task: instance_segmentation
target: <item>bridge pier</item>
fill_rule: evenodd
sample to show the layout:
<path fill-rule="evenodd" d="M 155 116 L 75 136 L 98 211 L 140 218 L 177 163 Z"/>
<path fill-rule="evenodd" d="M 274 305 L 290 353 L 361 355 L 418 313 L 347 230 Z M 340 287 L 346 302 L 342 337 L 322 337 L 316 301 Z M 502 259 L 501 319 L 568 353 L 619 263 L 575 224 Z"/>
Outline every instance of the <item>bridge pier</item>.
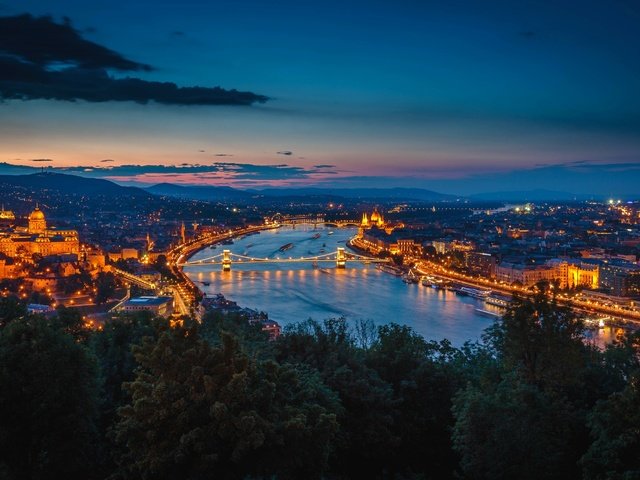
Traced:
<path fill-rule="evenodd" d="M 231 258 L 230 253 L 231 253 L 229 249 L 227 249 L 223 250 L 222 266 L 222 270 L 225 271 L 230 271 L 231 269 Z"/>
<path fill-rule="evenodd" d="M 345 268 L 346 266 L 346 259 L 345 248 L 343 247 L 339 247 L 337 248 L 336 261 L 336 267 L 339 268 Z"/>

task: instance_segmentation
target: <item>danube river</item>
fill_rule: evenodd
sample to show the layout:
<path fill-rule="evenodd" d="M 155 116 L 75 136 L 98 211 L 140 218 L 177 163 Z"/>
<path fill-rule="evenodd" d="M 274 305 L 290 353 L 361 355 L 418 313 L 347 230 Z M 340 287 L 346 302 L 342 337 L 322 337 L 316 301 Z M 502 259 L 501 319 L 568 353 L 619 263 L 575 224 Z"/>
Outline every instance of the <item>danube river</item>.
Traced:
<path fill-rule="evenodd" d="M 405 284 L 402 279 L 379 270 L 372 264 L 367 265 L 348 261 L 345 269 L 335 269 L 335 263 L 321 263 L 314 269 L 310 263 L 252 264 L 233 263 L 230 272 L 221 272 L 221 265 L 186 266 L 184 271 L 205 293 L 211 295 L 219 293 L 245 307 L 267 312 L 270 318 L 284 325 L 310 318 L 318 320 L 343 316 L 350 322 L 360 319 L 370 319 L 376 324 L 395 322 L 408 325 L 429 340 L 448 339 L 458 347 L 468 340 L 478 340 L 484 329 L 493 324 L 493 318 L 480 313 L 476 309 L 500 312 L 496 308 L 485 304 L 482 300 L 459 296 L 452 292 L 437 290 L 417 284 Z M 198 251 L 190 260 L 198 260 L 222 253 L 223 248 L 237 254 L 262 258 L 305 257 L 333 252 L 356 233 L 355 228 L 332 229 L 331 228 L 306 226 L 286 227 L 236 239 L 233 245 L 218 245 Z M 288 243 L 293 245 L 284 252 L 279 249 Z"/>
<path fill-rule="evenodd" d="M 426 338 L 436 340 L 447 338 L 458 346 L 466 341 L 478 339 L 484 329 L 492 324 L 493 319 L 477 312 L 476 308 L 491 310 L 483 301 L 425 287 L 419 284 L 405 284 L 400 278 L 381 271 L 371 264 L 348 262 L 345 269 L 335 269 L 335 263 L 319 263 L 320 268 L 314 269 L 310 263 L 255 264 L 245 265 L 234 263 L 230 272 L 221 272 L 221 265 L 185 266 L 185 272 L 207 294 L 221 293 L 242 306 L 267 312 L 269 317 L 283 325 L 311 318 L 318 320 L 343 316 L 350 322 L 360 319 L 369 319 L 378 324 L 395 322 L 408 325 Z M 293 258 L 333 252 L 357 232 L 351 228 L 332 229 L 324 227 L 305 226 L 285 227 L 234 240 L 234 245 L 219 245 L 199 251 L 189 260 L 194 261 L 221 253 L 224 247 L 238 254 L 262 258 Z M 279 249 L 290 242 L 293 246 L 284 252 Z"/>

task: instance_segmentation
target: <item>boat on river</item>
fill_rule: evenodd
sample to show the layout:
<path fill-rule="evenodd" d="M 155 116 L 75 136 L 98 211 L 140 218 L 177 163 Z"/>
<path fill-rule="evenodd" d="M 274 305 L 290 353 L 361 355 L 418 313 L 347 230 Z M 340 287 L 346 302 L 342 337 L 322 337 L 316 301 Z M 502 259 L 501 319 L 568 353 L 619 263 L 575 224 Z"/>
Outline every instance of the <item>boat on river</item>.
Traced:
<path fill-rule="evenodd" d="M 485 299 L 492 293 L 491 290 L 485 290 L 477 289 L 469 287 L 464 287 L 464 286 L 457 289 L 457 293 L 464 296 L 469 296 L 475 298 L 481 299 Z"/>
<path fill-rule="evenodd" d="M 391 274 L 395 276 L 402 276 L 402 270 L 396 267 L 389 265 L 384 264 L 380 264 L 376 267 L 383 272 Z"/>
<path fill-rule="evenodd" d="M 317 239 L 321 237 L 321 234 L 319 233 L 314 234 L 311 238 L 312 239 Z"/>
<path fill-rule="evenodd" d="M 475 311 L 477 313 L 484 316 L 494 318 L 500 318 L 501 316 L 499 313 L 491 311 L 478 308 L 476 308 Z"/>
<path fill-rule="evenodd" d="M 509 300 L 504 298 L 499 297 L 490 295 L 485 298 L 485 302 L 486 304 L 502 308 L 507 308 L 509 304 Z"/>
<path fill-rule="evenodd" d="M 292 248 L 293 248 L 294 244 L 292 243 L 288 243 L 284 245 L 282 245 L 279 249 L 279 251 L 284 252 Z"/>

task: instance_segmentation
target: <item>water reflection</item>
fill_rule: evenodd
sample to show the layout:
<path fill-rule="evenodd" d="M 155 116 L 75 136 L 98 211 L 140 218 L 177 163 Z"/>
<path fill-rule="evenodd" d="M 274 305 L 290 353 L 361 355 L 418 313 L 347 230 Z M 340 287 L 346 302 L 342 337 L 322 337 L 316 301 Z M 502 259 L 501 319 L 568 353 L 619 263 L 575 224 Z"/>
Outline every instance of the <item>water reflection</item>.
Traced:
<path fill-rule="evenodd" d="M 269 316 L 283 325 L 311 318 L 319 320 L 344 315 L 350 322 L 359 319 L 370 319 L 377 324 L 395 322 L 408 325 L 428 339 L 438 340 L 447 338 L 457 345 L 479 338 L 485 328 L 492 324 L 493 318 L 477 313 L 476 308 L 498 312 L 496 308 L 476 299 L 458 296 L 452 292 L 438 290 L 414 284 L 408 286 L 399 278 L 380 271 L 374 266 L 348 262 L 346 269 L 336 269 L 333 263 L 321 263 L 315 270 L 310 263 L 270 264 L 233 264 L 230 272 L 222 272 L 220 266 L 193 266 L 185 268 L 185 272 L 208 294 L 223 293 L 228 299 L 237 301 L 240 305 L 268 312 Z M 331 236 L 327 228 L 298 227 L 270 231 L 236 240 L 233 245 L 227 246 L 232 252 L 261 258 L 283 256 L 280 247 L 293 242 L 285 257 L 299 257 L 332 252 L 357 232 L 353 229 L 335 229 Z M 193 260 L 209 257 L 218 252 L 206 249 L 194 255 Z M 317 233 L 321 233 L 319 238 L 312 238 Z M 206 279 L 209 286 L 200 283 Z"/>

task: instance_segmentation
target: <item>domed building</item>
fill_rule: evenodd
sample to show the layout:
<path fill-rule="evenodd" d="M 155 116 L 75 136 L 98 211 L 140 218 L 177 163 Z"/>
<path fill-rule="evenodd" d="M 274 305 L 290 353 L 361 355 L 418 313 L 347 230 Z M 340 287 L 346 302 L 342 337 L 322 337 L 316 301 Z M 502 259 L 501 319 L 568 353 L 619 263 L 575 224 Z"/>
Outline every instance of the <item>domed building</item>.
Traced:
<path fill-rule="evenodd" d="M 372 227 L 383 228 L 385 227 L 385 221 L 381 213 L 378 212 L 376 207 L 369 217 L 366 212 L 362 215 L 361 228 L 367 229 Z"/>
<path fill-rule="evenodd" d="M 0 232 L 0 252 L 10 257 L 25 256 L 36 254 L 44 256 L 62 254 L 77 254 L 81 250 L 77 230 L 59 230 L 54 227 L 48 227 L 44 213 L 37 205 L 28 217 L 28 226 L 9 229 Z"/>
<path fill-rule="evenodd" d="M 379 228 L 383 228 L 385 224 L 385 222 L 383 216 L 378 212 L 377 208 L 375 208 L 373 213 L 372 213 L 370 218 L 370 222 L 372 226 L 376 226 Z"/>
<path fill-rule="evenodd" d="M 37 204 L 35 208 L 31 213 L 28 218 L 28 233 L 35 234 L 43 234 L 46 230 L 46 221 L 44 213 L 38 208 Z"/>

